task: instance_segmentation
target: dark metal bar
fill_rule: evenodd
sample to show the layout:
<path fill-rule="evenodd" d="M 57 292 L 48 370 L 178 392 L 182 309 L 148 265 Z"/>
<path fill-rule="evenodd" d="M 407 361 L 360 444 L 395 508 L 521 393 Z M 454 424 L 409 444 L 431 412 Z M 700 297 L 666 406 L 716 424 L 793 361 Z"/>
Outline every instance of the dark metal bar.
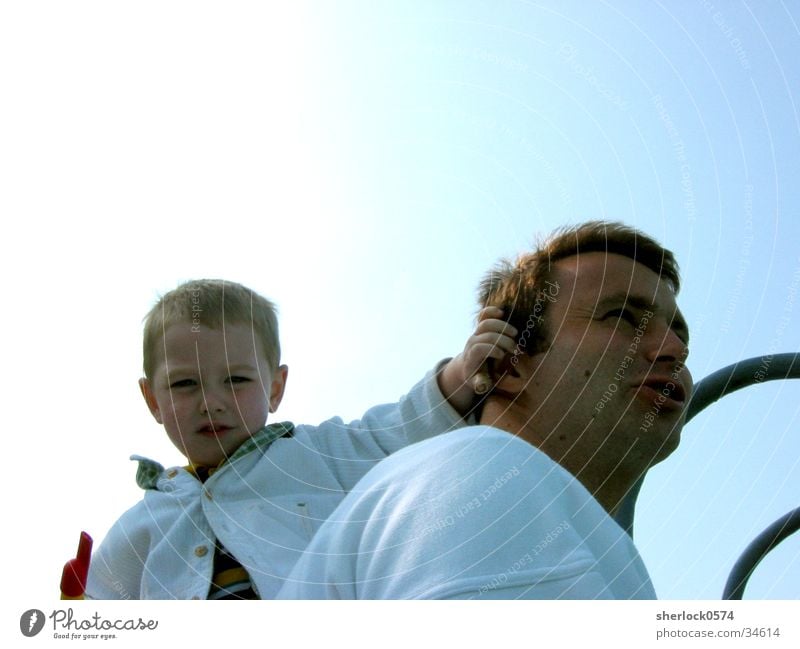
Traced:
<path fill-rule="evenodd" d="M 782 353 L 751 358 L 728 366 L 715 372 L 702 380 L 695 386 L 692 397 L 687 409 L 686 421 L 687 423 L 697 414 L 712 403 L 729 394 L 745 387 L 769 381 L 796 378 L 800 378 L 800 353 Z"/>
<path fill-rule="evenodd" d="M 730 365 L 711 374 L 695 385 L 690 402 L 687 407 L 686 423 L 708 406 L 724 396 L 745 387 L 769 381 L 796 378 L 800 378 L 800 353 L 782 353 L 755 357 Z M 636 501 L 643 482 L 643 477 L 631 489 L 615 517 L 617 523 L 632 536 L 634 523 Z"/>
<path fill-rule="evenodd" d="M 745 588 L 750 577 L 763 558 L 783 540 L 800 529 L 800 507 L 784 515 L 769 526 L 753 541 L 749 545 L 738 559 L 730 573 L 724 588 L 722 598 L 727 600 L 742 599 Z"/>

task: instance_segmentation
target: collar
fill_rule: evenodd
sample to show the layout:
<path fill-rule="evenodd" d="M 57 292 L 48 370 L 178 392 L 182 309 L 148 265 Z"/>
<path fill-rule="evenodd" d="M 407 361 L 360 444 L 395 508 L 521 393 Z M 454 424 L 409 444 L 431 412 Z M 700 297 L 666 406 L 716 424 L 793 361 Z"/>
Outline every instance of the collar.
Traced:
<path fill-rule="evenodd" d="M 185 468 L 188 472 L 202 481 L 226 464 L 234 461 L 256 450 L 265 453 L 274 441 L 285 436 L 292 436 L 294 425 L 290 422 L 281 422 L 263 427 L 242 444 L 229 458 L 225 458 L 217 467 L 205 467 L 191 464 Z M 157 483 L 159 478 L 164 471 L 164 467 L 160 463 L 134 454 L 131 459 L 139 462 L 136 475 L 136 481 L 138 486 L 143 489 L 157 489 Z"/>

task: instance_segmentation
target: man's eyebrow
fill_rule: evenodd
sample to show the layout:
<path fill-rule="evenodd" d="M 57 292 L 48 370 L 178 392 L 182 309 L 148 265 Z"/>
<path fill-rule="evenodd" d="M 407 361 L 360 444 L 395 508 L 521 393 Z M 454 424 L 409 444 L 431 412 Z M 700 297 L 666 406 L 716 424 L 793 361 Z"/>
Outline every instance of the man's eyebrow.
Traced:
<path fill-rule="evenodd" d="M 597 303 L 597 310 L 613 305 L 622 304 L 636 308 L 640 310 L 653 310 L 655 305 L 649 300 L 643 297 L 637 295 L 633 295 L 626 292 L 618 292 L 602 297 Z"/>
<path fill-rule="evenodd" d="M 676 331 L 688 346 L 690 338 L 689 328 L 687 323 L 678 309 L 676 308 L 671 324 L 671 328 Z"/>

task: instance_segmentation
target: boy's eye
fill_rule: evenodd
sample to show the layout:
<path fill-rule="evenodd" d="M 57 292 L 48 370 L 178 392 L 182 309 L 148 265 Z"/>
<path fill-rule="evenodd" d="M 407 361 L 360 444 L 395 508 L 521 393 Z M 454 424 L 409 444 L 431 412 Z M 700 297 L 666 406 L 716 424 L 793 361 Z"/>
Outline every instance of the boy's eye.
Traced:
<path fill-rule="evenodd" d="M 229 382 L 234 383 L 241 383 L 248 382 L 251 380 L 247 377 L 239 376 L 232 376 L 230 377 L 229 378 Z"/>
<path fill-rule="evenodd" d="M 195 385 L 195 381 L 192 379 L 183 379 L 181 380 L 177 380 L 170 384 L 170 388 L 175 388 L 190 387 Z"/>

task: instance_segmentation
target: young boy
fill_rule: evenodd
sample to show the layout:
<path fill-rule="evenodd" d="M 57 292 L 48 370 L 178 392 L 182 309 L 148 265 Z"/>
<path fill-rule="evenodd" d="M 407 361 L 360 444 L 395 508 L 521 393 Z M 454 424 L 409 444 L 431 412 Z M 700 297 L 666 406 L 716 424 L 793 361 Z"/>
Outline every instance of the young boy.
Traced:
<path fill-rule="evenodd" d="M 267 416 L 278 408 L 285 389 L 288 368 L 281 364 L 275 307 L 266 299 L 236 283 L 219 280 L 189 281 L 163 296 L 146 317 L 143 343 L 145 377 L 140 380 L 141 391 L 153 416 L 190 464 L 169 469 L 139 456 L 138 483 L 145 491 L 144 498 L 115 523 L 92 558 L 86 596 L 97 599 L 216 599 L 273 598 L 316 531 L 361 477 L 381 459 L 405 446 L 464 425 L 463 418 L 475 400 L 469 380 L 489 358 L 501 358 L 513 350 L 515 330 L 499 320 L 499 309 L 481 311 L 478 327 L 460 355 L 434 369 L 399 402 L 370 408 L 361 420 L 346 424 L 337 417 L 315 426 L 296 426 L 287 422 L 265 426 Z"/>

